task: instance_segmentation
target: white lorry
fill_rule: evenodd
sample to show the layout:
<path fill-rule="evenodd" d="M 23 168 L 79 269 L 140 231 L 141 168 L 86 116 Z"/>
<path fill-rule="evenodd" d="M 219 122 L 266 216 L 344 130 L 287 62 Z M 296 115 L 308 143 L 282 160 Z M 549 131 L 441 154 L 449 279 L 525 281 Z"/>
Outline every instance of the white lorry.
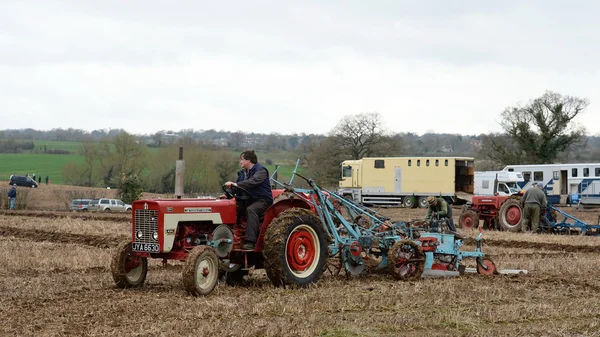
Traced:
<path fill-rule="evenodd" d="M 521 190 L 519 183 L 523 184 L 524 179 L 522 174 L 518 172 L 496 171 L 476 171 L 474 177 L 475 184 L 474 195 L 487 196 L 491 196 L 497 193 L 497 195 L 511 195 L 517 193 Z M 496 191 L 494 188 L 496 184 Z"/>

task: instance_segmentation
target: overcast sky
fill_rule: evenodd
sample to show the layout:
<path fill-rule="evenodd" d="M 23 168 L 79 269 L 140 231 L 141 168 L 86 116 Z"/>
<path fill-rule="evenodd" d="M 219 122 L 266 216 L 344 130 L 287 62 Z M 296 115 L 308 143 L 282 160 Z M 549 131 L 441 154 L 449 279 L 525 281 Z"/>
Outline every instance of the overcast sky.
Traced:
<path fill-rule="evenodd" d="M 160 130 L 207 129 L 268 133 L 327 133 L 346 115 L 368 112 L 380 112 L 390 132 L 478 134 L 501 131 L 498 121 L 503 108 L 541 96 L 547 90 L 590 99 L 591 105 L 579 119 L 591 135 L 600 133 L 600 88 L 599 84 L 600 48 L 600 2 L 594 1 L 274 1 L 155 1 L 151 0 L 47 1 L 0 1 L 0 129 L 34 128 L 42 131 L 54 128 L 99 129 L 122 128 L 131 133 L 151 134 Z"/>

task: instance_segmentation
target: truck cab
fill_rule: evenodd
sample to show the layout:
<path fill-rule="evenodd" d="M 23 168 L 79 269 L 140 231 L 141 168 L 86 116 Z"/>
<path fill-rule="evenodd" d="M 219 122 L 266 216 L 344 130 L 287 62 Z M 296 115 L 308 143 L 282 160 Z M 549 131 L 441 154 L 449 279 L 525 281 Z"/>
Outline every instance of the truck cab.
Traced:
<path fill-rule="evenodd" d="M 506 196 L 519 193 L 521 189 L 517 183 L 524 182 L 523 174 L 517 172 L 495 171 L 480 171 L 475 173 L 475 188 L 474 195 L 489 196 L 495 195 Z"/>

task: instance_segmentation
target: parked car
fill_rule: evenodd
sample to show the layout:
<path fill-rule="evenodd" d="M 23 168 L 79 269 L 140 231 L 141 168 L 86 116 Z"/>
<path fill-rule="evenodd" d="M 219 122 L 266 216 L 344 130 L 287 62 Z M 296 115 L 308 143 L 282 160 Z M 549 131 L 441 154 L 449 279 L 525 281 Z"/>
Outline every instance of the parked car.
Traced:
<path fill-rule="evenodd" d="M 120 212 L 131 211 L 132 207 L 130 204 L 126 204 L 122 201 L 118 199 L 99 198 L 101 199 L 93 199 L 89 202 L 88 207 L 88 211 L 95 211 L 112 212 L 110 211 Z"/>
<path fill-rule="evenodd" d="M 38 183 L 30 177 L 28 176 L 11 175 L 9 179 L 9 185 L 11 185 L 15 184 L 18 186 L 29 187 L 34 188 L 38 187 Z"/>
<path fill-rule="evenodd" d="M 73 199 L 72 202 L 71 206 L 71 210 L 76 211 L 88 211 L 88 206 L 91 200 L 92 199 Z"/>

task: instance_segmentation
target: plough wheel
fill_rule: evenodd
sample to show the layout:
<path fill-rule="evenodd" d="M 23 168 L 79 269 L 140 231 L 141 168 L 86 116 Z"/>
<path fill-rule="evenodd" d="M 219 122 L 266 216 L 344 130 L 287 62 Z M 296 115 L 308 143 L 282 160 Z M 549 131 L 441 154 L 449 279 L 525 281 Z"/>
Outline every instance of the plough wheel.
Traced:
<path fill-rule="evenodd" d="M 424 253 L 420 250 L 418 244 L 409 240 L 403 240 L 395 243 L 388 253 L 388 268 L 393 277 L 398 280 L 406 281 L 419 279 L 423 271 L 425 262 Z"/>
<path fill-rule="evenodd" d="M 487 258 L 483 258 L 481 262 L 481 264 L 478 261 L 477 266 L 477 273 L 483 275 L 491 276 L 497 273 L 495 264 L 494 263 L 491 259 Z M 488 269 L 483 269 L 485 268 L 481 265 L 482 264 L 486 266 L 487 268 Z"/>
<path fill-rule="evenodd" d="M 519 232 L 521 228 L 522 214 L 522 209 L 520 205 L 520 201 L 516 199 L 507 199 L 501 206 L 499 212 L 499 219 L 498 219 L 501 229 L 512 232 Z"/>
<path fill-rule="evenodd" d="M 327 240 L 321 222 L 315 215 L 304 210 L 293 209 L 283 212 L 268 226 L 264 238 L 265 269 L 268 277 L 275 286 L 284 286 L 289 285 L 303 287 L 315 282 L 319 279 L 322 274 L 327 258 Z"/>
<path fill-rule="evenodd" d="M 470 229 L 479 225 L 479 218 L 478 213 L 472 210 L 465 210 L 461 215 L 459 219 L 459 227 L 462 228 Z"/>
<path fill-rule="evenodd" d="M 123 242 L 118 246 L 116 251 L 111 260 L 111 272 L 116 285 L 120 288 L 127 288 L 138 287 L 142 285 L 146 278 L 148 268 L 147 265 L 147 258 L 134 255 L 132 251 L 132 244 L 130 240 Z"/>

